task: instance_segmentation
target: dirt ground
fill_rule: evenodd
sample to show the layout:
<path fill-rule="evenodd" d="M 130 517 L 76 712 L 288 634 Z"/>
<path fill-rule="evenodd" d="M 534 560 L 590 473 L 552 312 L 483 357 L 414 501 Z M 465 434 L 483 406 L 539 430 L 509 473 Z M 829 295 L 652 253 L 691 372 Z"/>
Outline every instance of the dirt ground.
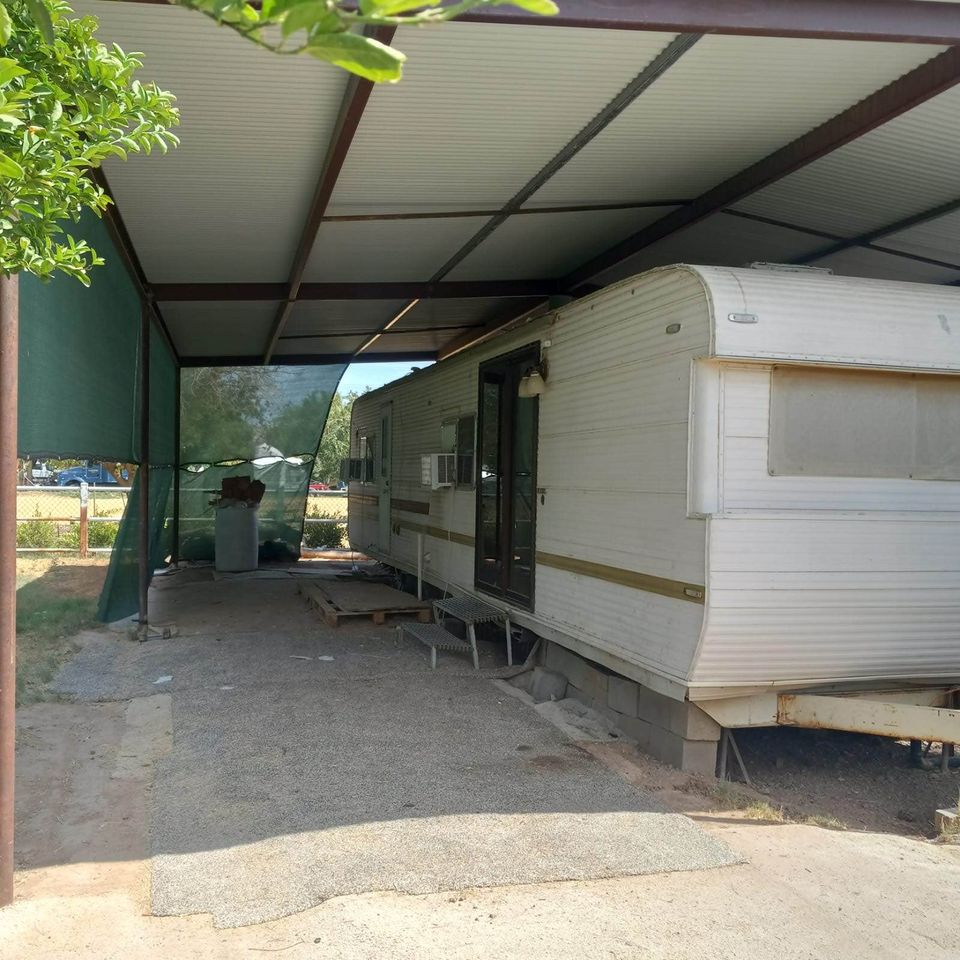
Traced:
<path fill-rule="evenodd" d="M 382 892 L 337 898 L 293 916 L 257 926 L 220 930 L 205 916 L 159 918 L 148 916 L 147 816 L 151 759 L 160 755 L 170 734 L 163 725 L 138 723 L 136 710 L 163 709 L 164 696 L 126 703 L 34 704 L 19 713 L 20 824 L 16 905 L 0 914 L 0 955 L 23 960 L 145 958 L 213 960 L 274 953 L 291 958 L 494 958 L 734 958 L 738 960 L 849 958 L 940 960 L 960 956 L 960 930 L 955 919 L 960 900 L 960 848 L 869 832 L 838 832 L 805 825 L 748 821 L 742 811 L 725 810 L 698 789 L 699 782 L 643 757 L 624 743 L 595 743 L 585 747 L 630 781 L 685 811 L 750 861 L 743 865 L 692 873 L 473 889 L 419 896 Z"/>
<path fill-rule="evenodd" d="M 940 744 L 933 745 L 928 756 L 938 769 L 922 770 L 909 766 L 909 744 L 878 737 L 835 732 L 780 728 L 738 731 L 737 737 L 748 771 L 758 789 L 768 794 L 771 802 L 781 806 L 790 819 L 822 818 L 835 819 L 848 828 L 914 836 L 933 836 L 935 832 L 932 816 L 935 809 L 956 806 L 960 789 L 960 769 L 940 773 Z"/>
<path fill-rule="evenodd" d="M 469 889 L 417 896 L 384 891 L 339 897 L 277 921 L 231 929 L 217 929 L 210 916 L 160 917 L 150 916 L 149 811 L 154 762 L 170 748 L 172 729 L 168 696 L 158 695 L 117 702 L 38 702 L 18 710 L 17 902 L 0 913 L 0 956 L 27 960 L 141 960 L 212 960 L 274 954 L 294 960 L 513 958 L 703 960 L 810 960 L 828 957 L 843 960 L 956 960 L 960 955 L 960 847 L 930 841 L 932 809 L 956 801 L 960 772 L 918 771 L 907 766 L 907 746 L 882 739 L 791 730 L 740 731 L 737 738 L 757 790 L 748 791 L 687 775 L 640 755 L 628 742 L 583 742 L 580 746 L 668 808 L 684 812 L 743 856 L 745 864 L 699 872 Z M 21 569 L 23 576 L 55 585 L 60 596 L 84 598 L 104 571 L 69 561 Z M 848 830 L 809 825 L 840 821 Z M 223 608 L 206 611 L 220 623 Z"/>

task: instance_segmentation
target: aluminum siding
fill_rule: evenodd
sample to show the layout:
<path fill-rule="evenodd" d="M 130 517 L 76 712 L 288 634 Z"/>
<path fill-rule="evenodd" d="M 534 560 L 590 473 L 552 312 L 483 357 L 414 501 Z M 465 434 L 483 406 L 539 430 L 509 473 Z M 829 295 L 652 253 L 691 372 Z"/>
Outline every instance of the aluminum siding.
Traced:
<path fill-rule="evenodd" d="M 705 523 L 686 516 L 686 452 L 691 358 L 707 353 L 709 325 L 703 286 L 693 270 L 663 270 L 604 291 L 357 400 L 352 433 L 376 430 L 381 402 L 394 401 L 393 499 L 429 502 L 429 514 L 397 512 L 394 522 L 438 528 L 425 542 L 427 577 L 437 585 L 472 590 L 473 547 L 457 540 L 474 536 L 475 500 L 474 490 L 428 492 L 419 482 L 420 454 L 437 451 L 441 421 L 476 409 L 478 363 L 538 339 L 548 340 L 549 386 L 541 399 L 538 475 L 537 551 L 678 581 L 704 583 Z M 685 678 L 699 637 L 703 606 L 540 564 L 537 569 L 535 620 L 672 680 Z M 376 505 L 357 496 L 373 492 L 353 483 L 349 532 L 354 547 L 376 551 Z M 402 526 L 387 556 L 412 569 L 416 564 L 416 533 Z M 678 333 L 665 333 L 671 323 L 681 324 Z"/>

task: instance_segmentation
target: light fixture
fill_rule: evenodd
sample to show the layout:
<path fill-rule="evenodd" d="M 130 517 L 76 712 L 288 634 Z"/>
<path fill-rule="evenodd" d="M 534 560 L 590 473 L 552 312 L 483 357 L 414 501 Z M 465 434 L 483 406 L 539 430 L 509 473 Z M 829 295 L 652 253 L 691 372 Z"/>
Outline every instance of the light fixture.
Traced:
<path fill-rule="evenodd" d="M 532 398 L 539 397 L 544 392 L 546 383 L 546 363 L 544 359 L 539 364 L 533 365 L 526 370 L 518 385 L 518 397 L 523 398 Z"/>

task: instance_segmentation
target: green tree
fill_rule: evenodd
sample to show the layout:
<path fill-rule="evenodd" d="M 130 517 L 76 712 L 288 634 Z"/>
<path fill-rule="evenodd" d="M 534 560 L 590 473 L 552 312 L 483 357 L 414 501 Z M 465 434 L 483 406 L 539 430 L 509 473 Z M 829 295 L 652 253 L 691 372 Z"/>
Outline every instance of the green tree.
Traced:
<path fill-rule="evenodd" d="M 103 262 L 93 249 L 64 230 L 64 223 L 77 221 L 85 208 L 100 214 L 111 201 L 87 173 L 108 157 L 167 148 L 179 142 L 169 129 L 180 121 L 173 96 L 135 78 L 141 63 L 138 54 L 127 54 L 115 45 L 108 48 L 93 37 L 98 24 L 93 17 L 72 18 L 70 8 L 59 0 L 8 0 L 0 6 L 0 209 L 0 270 L 8 275 L 24 270 L 45 278 L 60 270 L 89 285 L 88 269 Z"/>
<path fill-rule="evenodd" d="M 220 460 L 254 458 L 256 444 L 263 439 L 271 399 L 269 371 L 263 367 L 187 368 L 181 372 L 181 463 L 214 463 Z"/>
<path fill-rule="evenodd" d="M 351 423 L 352 406 L 359 393 L 351 392 L 344 396 L 335 393 L 331 403 L 325 430 L 323 434 L 312 473 L 312 480 L 333 484 L 337 483 L 340 478 L 341 461 L 350 457 Z"/>
<path fill-rule="evenodd" d="M 553 0 L 462 0 L 450 3 L 428 2 L 421 0 L 268 0 L 256 3 L 244 0 L 172 0 L 180 5 L 203 13 L 259 45 L 277 53 L 288 54 L 303 53 L 328 62 L 375 82 L 397 82 L 401 77 L 405 55 L 395 48 L 357 31 L 358 26 L 367 28 L 434 24 L 452 19 L 477 8 L 511 5 L 539 15 L 554 15 L 559 11 Z"/>

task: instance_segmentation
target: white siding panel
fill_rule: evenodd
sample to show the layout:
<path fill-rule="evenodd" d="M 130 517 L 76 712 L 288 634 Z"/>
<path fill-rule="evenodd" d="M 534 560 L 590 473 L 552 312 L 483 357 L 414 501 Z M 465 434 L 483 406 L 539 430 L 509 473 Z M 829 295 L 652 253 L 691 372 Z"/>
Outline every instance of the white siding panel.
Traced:
<path fill-rule="evenodd" d="M 686 518 L 686 453 L 691 359 L 708 352 L 709 326 L 704 287 L 696 271 L 675 269 L 612 287 L 357 400 L 353 423 L 375 422 L 381 401 L 394 401 L 393 497 L 429 503 L 429 514 L 397 513 L 400 521 L 474 537 L 476 493 L 472 490 L 429 491 L 419 485 L 420 455 L 438 450 L 441 421 L 476 409 L 478 363 L 532 342 L 547 343 L 548 383 L 540 403 L 537 551 L 678 581 L 703 583 L 705 522 Z M 685 676 L 698 639 L 704 607 L 539 564 L 536 571 L 534 619 L 641 666 L 674 678 Z M 473 590 L 473 549 L 440 536 L 425 537 L 430 580 L 442 586 Z M 391 558 L 412 568 L 416 562 L 415 535 L 406 531 L 392 538 Z M 360 510 L 352 510 L 351 540 L 363 550 Z M 678 333 L 665 332 L 671 323 L 681 324 Z"/>
<path fill-rule="evenodd" d="M 710 521 L 709 613 L 693 682 L 704 685 L 733 685 L 879 678 L 960 677 L 960 600 L 956 589 L 960 567 L 960 522 L 897 522 L 866 516 L 858 520 L 714 519 Z"/>
<path fill-rule="evenodd" d="M 939 49 L 915 45 L 718 36 L 706 36 L 535 195 L 533 203 L 609 202 L 614 200 L 693 197 L 753 163 L 935 55 Z"/>
<path fill-rule="evenodd" d="M 222 355 L 226 343 L 232 355 L 261 355 L 265 349 L 271 326 L 279 308 L 279 303 L 248 301 L 244 302 L 174 302 L 162 304 L 162 313 L 178 352 L 183 356 L 199 356 Z"/>
<path fill-rule="evenodd" d="M 355 205 L 389 210 L 449 209 L 500 206 L 546 163 L 673 38 L 669 34 L 577 29 L 554 30 L 537 27 L 453 22 L 438 30 L 400 28 L 394 44 L 408 56 L 403 82 L 396 85 L 381 84 L 374 89 L 331 201 L 341 214 Z"/>
<path fill-rule="evenodd" d="M 876 229 L 957 198 L 957 170 L 960 165 L 960 128 L 956 122 L 960 111 L 960 89 L 952 88 L 738 203 L 735 208 L 850 237 Z M 954 250 L 944 248 L 931 255 L 949 261 Z"/>
<path fill-rule="evenodd" d="M 771 476 L 768 467 L 768 445 L 770 382 L 769 367 L 723 366 L 723 452 L 722 503 L 725 511 L 765 511 L 790 512 L 833 511 L 946 512 L 960 509 L 960 483 L 945 481 L 922 481 L 903 479 L 799 476 Z"/>
<path fill-rule="evenodd" d="M 547 553 L 569 556 L 622 569 L 635 569 L 658 577 L 692 583 L 704 583 L 704 529 L 702 521 L 687 518 L 684 494 L 637 497 L 635 493 L 592 490 L 588 493 L 551 488 L 542 505 L 538 505 L 538 549 Z M 604 531 L 602 539 L 598 539 L 598 531 Z"/>
<path fill-rule="evenodd" d="M 700 630 L 703 614 L 702 605 L 676 600 L 540 565 L 537 570 L 537 617 L 546 623 L 628 661 L 675 679 L 684 679 L 689 668 L 692 646 Z"/>
<path fill-rule="evenodd" d="M 422 281 L 430 279 L 439 267 L 486 222 L 486 218 L 467 218 L 391 221 L 367 221 L 322 223 L 305 270 L 305 280 L 309 282 Z"/>
<path fill-rule="evenodd" d="M 675 209 L 671 206 L 607 211 L 516 215 L 511 217 L 450 273 L 447 279 L 460 280 L 555 277 L 571 271 L 592 256 Z"/>
<path fill-rule="evenodd" d="M 814 272 L 789 272 L 774 270 L 734 270 L 706 267 L 697 268 L 714 294 L 716 355 L 721 356 L 823 361 L 829 363 L 948 370 L 960 370 L 960 338 L 953 331 L 960 330 L 960 288 L 832 276 Z M 732 312 L 755 314 L 756 324 L 731 322 L 727 315 Z M 728 290 L 732 278 L 741 290 L 736 297 L 724 296 L 718 283 Z"/>
<path fill-rule="evenodd" d="M 345 72 L 307 57 L 277 57 L 200 15 L 177 7 L 83 0 L 76 5 L 77 13 L 91 13 L 100 20 L 99 39 L 145 54 L 143 76 L 175 94 L 181 111 L 180 146 L 166 154 L 134 155 L 126 162 L 108 160 L 103 166 L 145 271 L 152 282 L 274 281 L 286 278 L 348 78 Z"/>

